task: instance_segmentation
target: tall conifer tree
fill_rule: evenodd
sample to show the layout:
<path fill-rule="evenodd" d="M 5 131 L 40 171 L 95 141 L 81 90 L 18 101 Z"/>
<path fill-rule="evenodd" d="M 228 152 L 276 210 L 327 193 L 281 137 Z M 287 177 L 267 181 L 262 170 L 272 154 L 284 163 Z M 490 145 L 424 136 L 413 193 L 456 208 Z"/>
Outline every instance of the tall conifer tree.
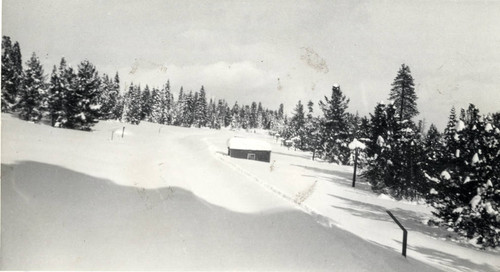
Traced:
<path fill-rule="evenodd" d="M 417 97 L 414 86 L 414 81 L 410 71 L 410 69 L 407 65 L 403 64 L 399 70 L 397 75 L 392 84 L 392 90 L 391 88 L 389 99 L 393 101 L 396 108 L 399 116 L 399 121 L 408 120 L 419 114 L 416 103 Z"/>

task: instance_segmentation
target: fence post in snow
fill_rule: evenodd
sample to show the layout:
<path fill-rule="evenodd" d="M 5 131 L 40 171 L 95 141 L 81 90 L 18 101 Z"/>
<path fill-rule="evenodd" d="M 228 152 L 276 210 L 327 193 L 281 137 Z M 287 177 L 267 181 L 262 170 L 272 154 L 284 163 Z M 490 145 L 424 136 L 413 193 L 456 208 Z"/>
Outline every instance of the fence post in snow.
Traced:
<path fill-rule="evenodd" d="M 356 176 L 357 166 L 358 156 L 360 148 L 361 149 L 365 149 L 366 146 L 355 138 L 348 146 L 350 150 L 354 150 L 355 152 L 354 164 L 353 179 L 352 187 L 355 187 Z"/>
<path fill-rule="evenodd" d="M 353 178 L 352 187 L 355 187 L 356 177 L 357 168 L 358 154 L 358 150 L 360 149 L 356 148 L 355 151 L 354 168 L 353 174 Z"/>
<path fill-rule="evenodd" d="M 389 210 L 385 211 L 388 213 L 395 222 L 403 231 L 403 240 L 402 251 L 402 255 L 406 258 L 407 239 L 407 231 L 402 225 L 396 218 Z"/>
<path fill-rule="evenodd" d="M 111 142 L 113 140 L 114 132 L 114 130 L 112 130 L 111 137 Z"/>
<path fill-rule="evenodd" d="M 121 136 L 123 139 L 124 135 L 125 127 L 122 128 L 122 134 Z"/>

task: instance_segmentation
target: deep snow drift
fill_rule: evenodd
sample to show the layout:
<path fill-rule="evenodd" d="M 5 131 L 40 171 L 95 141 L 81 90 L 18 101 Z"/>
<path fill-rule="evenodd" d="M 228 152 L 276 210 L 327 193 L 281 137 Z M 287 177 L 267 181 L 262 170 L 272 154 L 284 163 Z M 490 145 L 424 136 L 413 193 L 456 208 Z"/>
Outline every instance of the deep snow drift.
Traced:
<path fill-rule="evenodd" d="M 280 147 L 268 136 L 235 132 L 173 127 L 146 123 L 136 126 L 114 122 L 100 122 L 92 133 L 54 128 L 21 121 L 9 115 L 2 115 L 2 232 L 1 269 L 42 270 L 106 269 L 121 270 L 270 270 L 431 271 L 432 267 L 418 260 L 449 270 L 493 271 L 499 268 L 498 256 L 434 237 L 439 232 L 435 229 L 426 230 L 418 220 L 429 215 L 428 208 L 379 198 L 361 183 L 354 190 L 348 187 L 351 168 L 310 161 L 308 154 Z M 273 145 L 272 164 L 226 157 L 226 140 L 236 134 L 257 137 Z M 384 213 L 388 207 L 410 228 L 408 260 L 399 254 L 401 233 Z M 124 137 L 121 137 L 122 125 L 126 127 Z"/>

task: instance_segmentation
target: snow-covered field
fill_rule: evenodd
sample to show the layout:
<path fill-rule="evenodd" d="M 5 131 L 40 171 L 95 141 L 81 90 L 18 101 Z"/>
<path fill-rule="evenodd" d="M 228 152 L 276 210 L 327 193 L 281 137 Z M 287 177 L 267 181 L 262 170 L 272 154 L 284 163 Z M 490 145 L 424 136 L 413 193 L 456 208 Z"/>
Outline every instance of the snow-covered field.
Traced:
<path fill-rule="evenodd" d="M 92 133 L 54 128 L 21 121 L 10 115 L 2 115 L 2 190 L 1 197 L 2 227 L 1 268 L 9 270 L 109 270 L 319 270 L 342 271 L 431 271 L 436 268 L 451 271 L 500 271 L 499 253 L 476 250 L 471 244 L 453 241 L 453 233 L 423 224 L 431 215 L 428 206 L 399 202 L 371 193 L 368 185 L 358 181 L 356 188 L 351 188 L 352 167 L 339 166 L 310 160 L 309 154 L 282 147 L 266 134 L 173 127 L 147 123 L 134 126 L 117 122 L 100 122 Z M 235 135 L 258 138 L 270 143 L 273 149 L 271 163 L 234 159 L 227 156 L 226 140 Z M 386 213 L 386 209 L 391 210 L 409 230 L 408 259 L 400 255 L 402 232 Z M 123 126 L 127 127 L 123 139 L 121 133 Z"/>

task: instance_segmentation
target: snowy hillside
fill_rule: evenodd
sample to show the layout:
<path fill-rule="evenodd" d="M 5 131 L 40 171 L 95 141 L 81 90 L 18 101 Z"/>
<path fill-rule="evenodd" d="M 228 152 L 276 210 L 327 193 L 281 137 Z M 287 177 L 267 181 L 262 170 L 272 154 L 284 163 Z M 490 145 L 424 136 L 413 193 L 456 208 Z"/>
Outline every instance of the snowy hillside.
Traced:
<path fill-rule="evenodd" d="M 498 252 L 481 251 L 466 243 L 455 241 L 453 233 L 423 224 L 431 217 L 430 208 L 412 203 L 398 202 L 371 192 L 368 185 L 362 182 L 351 188 L 352 167 L 340 166 L 310 160 L 310 154 L 282 147 L 267 135 L 241 132 L 163 126 L 144 122 L 137 126 L 108 121 L 98 123 L 92 132 L 59 129 L 21 121 L 10 115 L 2 114 L 2 222 L 1 268 L 9 270 L 91 270 L 95 269 L 132 270 L 315 270 L 342 271 L 500 271 L 500 260 Z M 226 140 L 236 135 L 258 138 L 272 145 L 271 163 L 235 159 L 227 156 Z M 386 213 L 387 208 L 409 229 L 408 259 L 400 256 L 402 232 Z"/>

